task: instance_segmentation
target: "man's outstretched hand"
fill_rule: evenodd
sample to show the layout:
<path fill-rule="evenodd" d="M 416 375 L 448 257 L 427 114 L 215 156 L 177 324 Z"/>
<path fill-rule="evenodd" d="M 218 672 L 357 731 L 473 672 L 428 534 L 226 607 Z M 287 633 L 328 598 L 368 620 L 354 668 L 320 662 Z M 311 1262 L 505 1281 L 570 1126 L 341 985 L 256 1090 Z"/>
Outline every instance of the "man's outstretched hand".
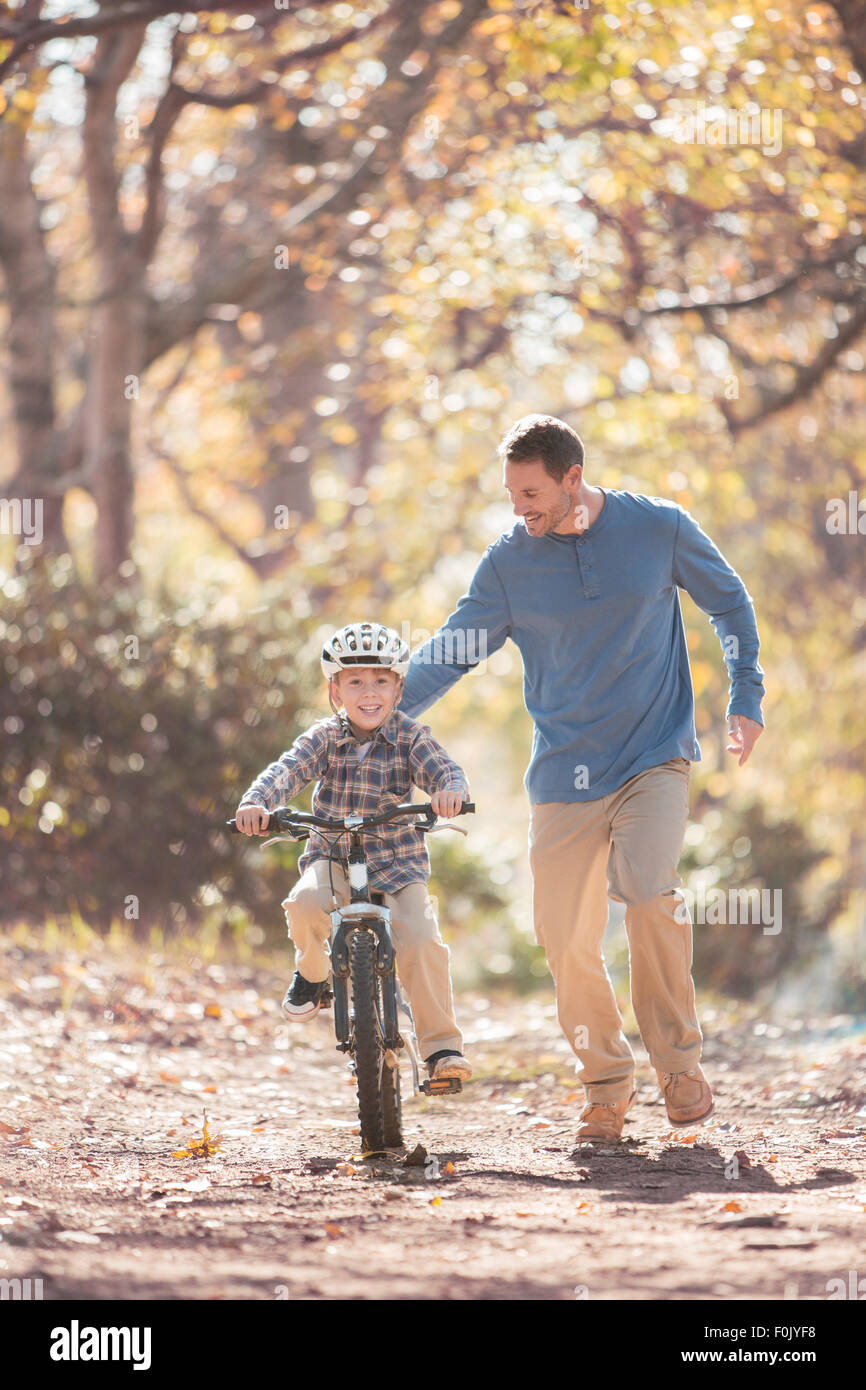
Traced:
<path fill-rule="evenodd" d="M 740 754 L 737 765 L 742 766 L 747 760 L 758 738 L 763 731 L 763 725 L 743 715 L 730 715 L 728 721 L 729 736 L 731 741 L 727 744 L 726 751 Z"/>

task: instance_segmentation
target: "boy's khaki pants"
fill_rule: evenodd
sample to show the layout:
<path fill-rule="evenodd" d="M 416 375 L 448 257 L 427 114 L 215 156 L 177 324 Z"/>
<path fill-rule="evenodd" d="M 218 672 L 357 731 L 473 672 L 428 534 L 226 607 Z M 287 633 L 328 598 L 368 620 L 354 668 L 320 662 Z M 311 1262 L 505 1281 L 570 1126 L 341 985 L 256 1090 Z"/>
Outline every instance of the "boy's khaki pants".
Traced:
<path fill-rule="evenodd" d="M 626 905 L 632 1004 L 642 1038 L 654 1069 L 685 1072 L 700 1062 L 702 1036 L 696 1014 L 692 964 L 692 929 L 677 870 L 688 813 L 690 764 L 679 757 L 641 772 L 610 794 L 595 801 L 540 803 L 531 807 L 529 845 L 535 930 L 555 980 L 559 1021 L 578 1058 L 577 1074 L 589 1101 L 612 1102 L 628 1099 L 634 1088 L 634 1056 L 622 1029 L 622 1021 L 600 947 L 608 916 L 608 896 Z"/>
<path fill-rule="evenodd" d="M 462 1051 L 462 1037 L 455 1020 L 450 974 L 450 950 L 441 939 L 434 906 L 424 882 L 415 881 L 392 893 L 384 892 L 384 905 L 391 911 L 391 929 L 399 975 L 413 1013 L 418 1046 L 422 1059 L 440 1050 Z M 333 908 L 328 861 L 318 860 L 309 865 L 282 904 L 296 952 L 296 970 L 311 983 L 327 980 L 330 970 L 330 912 Z M 350 902 L 348 879 L 342 866 L 334 862 L 331 867 L 335 892 L 340 906 Z"/>

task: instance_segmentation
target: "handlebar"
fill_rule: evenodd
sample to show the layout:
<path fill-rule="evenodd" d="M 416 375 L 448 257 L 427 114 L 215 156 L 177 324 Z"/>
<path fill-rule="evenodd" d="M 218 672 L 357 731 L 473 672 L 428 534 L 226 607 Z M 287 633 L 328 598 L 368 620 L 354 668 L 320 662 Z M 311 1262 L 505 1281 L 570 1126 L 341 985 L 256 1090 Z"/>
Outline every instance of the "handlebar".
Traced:
<path fill-rule="evenodd" d="M 289 807 L 279 807 L 269 814 L 265 830 L 259 833 L 287 832 L 297 839 L 301 837 L 294 831 L 312 827 L 332 831 L 359 831 L 383 824 L 402 816 L 424 816 L 426 823 L 417 827 L 423 831 L 431 829 L 437 818 L 430 803 L 404 802 L 376 815 L 364 817 L 352 814 L 342 818 L 328 818 L 309 812 L 296 811 Z M 457 814 L 475 813 L 475 802 L 463 802 Z M 232 832 L 241 834 L 234 818 L 225 822 Z"/>

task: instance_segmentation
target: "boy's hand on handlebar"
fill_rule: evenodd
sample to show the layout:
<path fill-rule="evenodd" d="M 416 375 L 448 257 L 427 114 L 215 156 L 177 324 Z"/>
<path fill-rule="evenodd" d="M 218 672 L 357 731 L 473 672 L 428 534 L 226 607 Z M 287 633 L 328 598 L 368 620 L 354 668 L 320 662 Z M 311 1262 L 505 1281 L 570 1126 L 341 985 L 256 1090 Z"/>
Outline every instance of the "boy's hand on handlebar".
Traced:
<path fill-rule="evenodd" d="M 431 796 L 431 805 L 435 815 L 449 818 L 457 815 L 468 796 L 463 790 L 453 790 L 447 789 L 435 792 Z"/>
<path fill-rule="evenodd" d="M 252 804 L 239 807 L 235 818 L 237 829 L 247 835 L 266 833 L 270 814 L 265 808 Z"/>

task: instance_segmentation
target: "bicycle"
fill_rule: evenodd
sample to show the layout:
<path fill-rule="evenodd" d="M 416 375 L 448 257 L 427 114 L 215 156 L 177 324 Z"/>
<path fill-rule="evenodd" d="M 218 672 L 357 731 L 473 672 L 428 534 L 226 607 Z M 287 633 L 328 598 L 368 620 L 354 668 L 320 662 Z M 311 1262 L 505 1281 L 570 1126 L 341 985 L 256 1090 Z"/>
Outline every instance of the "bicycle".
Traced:
<path fill-rule="evenodd" d="M 261 849 L 283 840 L 305 838 L 309 827 L 351 837 L 346 865 L 350 894 L 350 903 L 331 911 L 331 974 L 320 1001 L 323 1008 L 333 1007 L 337 1050 L 347 1054 L 356 1075 L 362 1150 L 369 1152 L 403 1145 L 399 1060 L 400 1048 L 407 1048 L 412 1070 L 414 1092 L 430 1095 L 454 1094 L 463 1090 L 460 1078 L 420 1081 L 417 1043 L 411 1010 L 398 981 L 390 925 L 390 911 L 384 904 L 384 893 L 370 890 L 362 835 L 368 830 L 400 817 L 425 816 L 419 827 L 425 834 L 448 828 L 466 834 L 459 826 L 437 825 L 431 803 L 405 802 L 368 817 L 352 814 L 339 818 L 328 818 L 282 806 L 270 813 L 266 832 L 279 831 L 261 844 Z M 410 1027 L 403 1038 L 398 1023 L 398 1011 L 406 1015 Z M 474 813 L 474 802 L 464 802 L 458 814 Z M 342 862 L 332 848 L 329 862 Z M 235 819 L 226 822 L 238 834 Z"/>

